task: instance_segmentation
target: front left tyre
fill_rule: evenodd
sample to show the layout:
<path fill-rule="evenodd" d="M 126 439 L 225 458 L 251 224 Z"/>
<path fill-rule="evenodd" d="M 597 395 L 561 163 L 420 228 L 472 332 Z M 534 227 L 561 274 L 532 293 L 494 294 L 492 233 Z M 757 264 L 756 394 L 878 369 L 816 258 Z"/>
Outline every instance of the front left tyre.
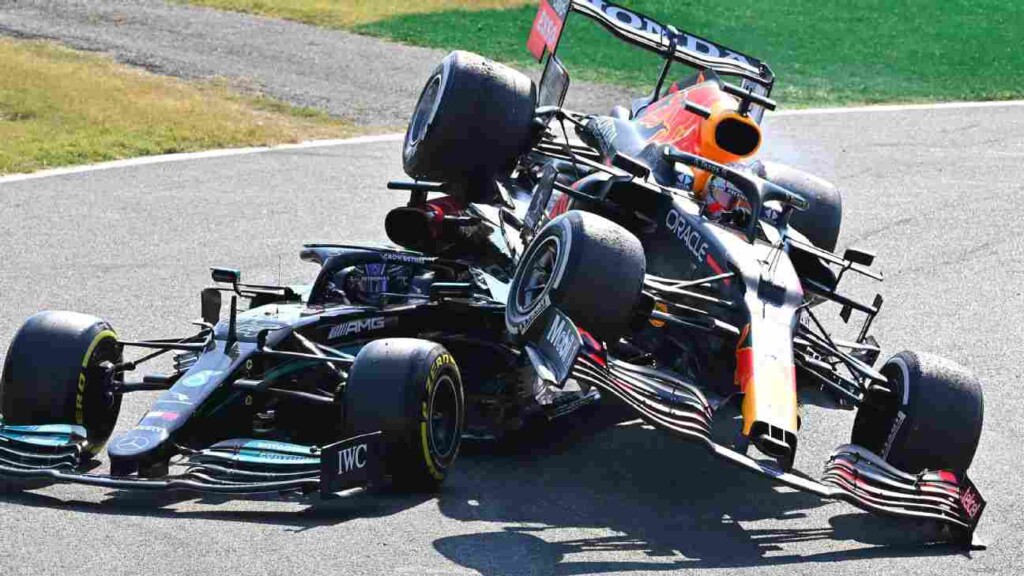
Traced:
<path fill-rule="evenodd" d="M 434 492 L 446 478 L 458 455 L 465 419 L 465 403 L 461 375 L 453 356 L 440 344 L 412 338 L 391 338 L 371 342 L 360 350 L 349 374 L 344 394 L 344 426 L 348 436 L 381 431 L 384 448 L 384 474 L 390 477 L 392 486 L 400 490 L 420 492 Z"/>
<path fill-rule="evenodd" d="M 109 438 L 117 421 L 122 397 L 113 390 L 113 382 L 99 365 L 105 362 L 119 363 L 122 357 L 116 334 L 108 323 L 96 317 L 69 311 L 44 311 L 29 317 L 16 334 L 8 350 L 0 383 L 0 412 L 6 425 L 71 424 L 82 426 L 86 429 L 88 440 L 85 448 L 91 456 L 97 454 Z"/>
<path fill-rule="evenodd" d="M 112 382 L 99 367 L 102 362 L 121 362 L 121 352 L 115 333 L 108 323 L 91 316 L 65 311 L 45 311 L 31 316 L 17 332 L 7 352 L 0 383 L 0 421 L 6 425 L 72 424 L 84 427 L 88 433 L 83 460 L 98 454 L 112 433 L 120 410 L 121 396 L 114 393 Z M 41 488 L 53 483 L 47 479 L 2 478 L 0 489 L 9 492 Z"/>
<path fill-rule="evenodd" d="M 879 371 L 888 379 L 886 390 L 869 390 L 859 407 L 853 428 L 851 441 L 872 451 L 897 468 L 911 474 L 927 470 L 946 470 L 961 474 L 966 471 L 972 462 L 980 440 L 984 414 L 983 394 L 979 380 L 963 367 L 949 360 L 929 354 L 903 351 L 889 359 Z"/>

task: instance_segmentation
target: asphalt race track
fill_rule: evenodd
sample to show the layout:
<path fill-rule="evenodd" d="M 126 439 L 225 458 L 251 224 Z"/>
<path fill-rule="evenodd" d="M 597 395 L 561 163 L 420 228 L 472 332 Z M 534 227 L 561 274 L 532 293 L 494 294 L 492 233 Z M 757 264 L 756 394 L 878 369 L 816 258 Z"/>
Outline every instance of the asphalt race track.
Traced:
<path fill-rule="evenodd" d="M 926 546 L 927 531 L 915 524 L 874 517 L 841 503 L 824 503 L 713 460 L 702 450 L 641 427 L 620 409 L 607 408 L 551 430 L 552 440 L 516 447 L 470 446 L 443 492 L 438 497 L 358 496 L 328 505 L 260 498 L 231 500 L 182 494 L 154 495 L 65 486 L 0 496 L 0 574 L 478 574 L 592 574 L 728 569 L 730 574 L 917 574 L 1020 573 L 1024 568 L 1024 509 L 1020 487 L 1023 396 L 1019 365 L 1024 334 L 1024 208 L 1024 106 L 779 117 L 769 120 L 768 154 L 837 181 L 847 194 L 842 244 L 878 250 L 887 303 L 874 331 L 889 354 L 909 347 L 947 355 L 977 371 L 986 386 L 987 418 L 972 476 L 990 502 L 980 530 L 991 547 L 970 557 L 946 546 Z M 236 265 L 250 281 L 309 280 L 316 269 L 296 258 L 302 241 L 382 240 L 382 216 L 405 195 L 383 191 L 385 179 L 400 176 L 398 142 L 283 151 L 107 170 L 0 184 L 0 340 L 4 349 L 23 318 L 41 308 L 76 309 L 108 318 L 124 337 L 164 337 L 186 332 L 199 311 L 199 291 L 207 281 L 209 265 Z M 847 441 L 852 415 L 806 408 L 797 467 L 816 475 L 831 447 Z M 152 395 L 128 396 L 121 423 L 134 422 L 145 410 Z M 864 298 L 876 286 L 859 279 L 848 285 Z"/>

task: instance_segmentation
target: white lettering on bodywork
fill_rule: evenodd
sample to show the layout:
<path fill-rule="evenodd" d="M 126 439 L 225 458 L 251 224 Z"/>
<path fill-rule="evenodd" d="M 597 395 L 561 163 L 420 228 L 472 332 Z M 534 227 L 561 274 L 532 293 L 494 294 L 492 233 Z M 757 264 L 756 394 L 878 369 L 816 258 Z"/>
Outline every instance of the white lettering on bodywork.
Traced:
<path fill-rule="evenodd" d="M 350 321 L 334 326 L 329 333 L 328 339 L 334 339 L 371 330 L 376 330 L 384 328 L 385 324 L 384 318 L 380 317 L 368 318 Z"/>
<path fill-rule="evenodd" d="M 683 242 L 696 258 L 703 262 L 705 259 L 708 245 L 697 230 L 682 216 L 675 210 L 671 210 L 666 217 L 666 226 Z"/>
<path fill-rule="evenodd" d="M 343 474 L 365 467 L 366 463 L 366 456 L 368 448 L 366 444 L 361 444 L 356 446 L 344 449 L 338 453 L 338 467 L 339 475 Z"/>
<path fill-rule="evenodd" d="M 575 349 L 574 345 L 574 335 L 567 321 L 561 316 L 556 316 L 553 320 L 545 336 L 546 340 L 552 345 L 562 362 L 564 366 L 571 362 L 573 353 Z"/>

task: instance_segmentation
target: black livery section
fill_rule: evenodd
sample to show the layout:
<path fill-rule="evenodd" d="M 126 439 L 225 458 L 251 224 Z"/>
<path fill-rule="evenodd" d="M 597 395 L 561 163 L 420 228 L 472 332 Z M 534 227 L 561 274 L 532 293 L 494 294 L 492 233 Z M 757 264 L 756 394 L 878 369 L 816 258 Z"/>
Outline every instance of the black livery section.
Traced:
<path fill-rule="evenodd" d="M 383 447 L 379 432 L 358 436 L 324 447 L 320 461 L 321 495 L 326 496 L 345 490 L 379 482 L 382 474 Z"/>

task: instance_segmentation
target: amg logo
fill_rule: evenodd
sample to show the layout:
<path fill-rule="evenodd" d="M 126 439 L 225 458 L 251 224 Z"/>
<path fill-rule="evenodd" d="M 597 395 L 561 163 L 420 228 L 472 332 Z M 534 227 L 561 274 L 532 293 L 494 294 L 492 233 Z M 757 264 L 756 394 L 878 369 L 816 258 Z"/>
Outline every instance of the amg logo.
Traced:
<path fill-rule="evenodd" d="M 359 444 L 359 445 L 344 449 L 338 453 L 338 474 L 341 475 L 366 466 L 366 456 L 368 449 L 366 444 Z"/>
<path fill-rule="evenodd" d="M 552 345 L 562 362 L 564 366 L 568 366 L 571 362 L 576 351 L 576 341 L 575 336 L 568 322 L 560 315 L 556 315 L 553 319 L 544 338 Z"/>
<path fill-rule="evenodd" d="M 334 326 L 330 331 L 327 339 L 334 339 L 343 337 L 352 334 L 357 334 L 365 331 L 376 330 L 384 328 L 385 324 L 384 318 L 379 317 L 368 318 L 350 321 Z"/>

